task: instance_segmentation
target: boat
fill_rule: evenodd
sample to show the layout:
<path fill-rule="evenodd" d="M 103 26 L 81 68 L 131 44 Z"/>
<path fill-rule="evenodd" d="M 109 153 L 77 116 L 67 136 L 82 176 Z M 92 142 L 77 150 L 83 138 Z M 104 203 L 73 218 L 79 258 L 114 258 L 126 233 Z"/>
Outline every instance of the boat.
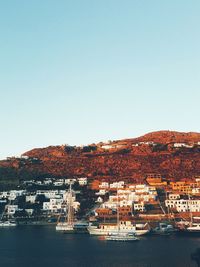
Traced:
<path fill-rule="evenodd" d="M 74 233 L 74 215 L 73 200 L 73 196 L 72 185 L 70 182 L 70 185 L 68 193 L 68 199 L 66 200 L 67 212 L 67 216 L 65 216 L 65 220 L 64 221 L 60 221 L 60 217 L 62 216 L 59 217 L 58 222 L 56 226 L 56 230 L 59 231 L 61 231 L 65 233 Z"/>
<path fill-rule="evenodd" d="M 13 227 L 17 226 L 17 223 L 14 221 L 0 221 L 0 227 Z"/>
<path fill-rule="evenodd" d="M 82 234 L 81 233 L 83 234 L 87 233 L 88 234 L 87 226 L 88 228 L 88 222 L 82 221 L 78 221 L 74 223 L 74 232 L 78 234 Z"/>
<path fill-rule="evenodd" d="M 193 219 L 192 221 L 188 222 L 190 221 L 181 221 L 176 223 L 177 231 L 178 234 L 191 234 L 200 235 L 200 223 L 196 222 L 193 222 Z"/>
<path fill-rule="evenodd" d="M 119 223 L 101 223 L 97 225 L 89 224 L 89 226 L 87 228 L 90 235 L 103 235 L 105 236 L 110 234 L 113 233 L 115 234 L 118 230 L 119 227 L 120 234 L 121 233 L 127 234 L 131 233 L 136 235 L 134 236 L 140 236 L 148 234 L 150 232 L 150 228 L 148 224 L 149 223 L 141 224 L 132 224 L 132 222 L 128 220 L 129 221 L 119 221 Z"/>
<path fill-rule="evenodd" d="M 186 228 L 187 232 L 196 233 L 200 233 L 200 223 L 194 223 L 194 222 L 191 224 Z"/>
<path fill-rule="evenodd" d="M 74 227 L 73 225 L 68 223 L 69 222 L 58 222 L 56 226 L 56 230 L 59 231 L 67 232 L 69 233 L 73 233 L 74 231 Z"/>
<path fill-rule="evenodd" d="M 163 223 L 159 223 L 157 227 L 152 230 L 153 235 L 154 234 L 163 235 L 169 235 L 175 232 L 177 230 L 172 226 L 174 225 L 170 224 L 162 222 Z"/>
<path fill-rule="evenodd" d="M 109 241 L 113 241 L 128 242 L 137 241 L 140 239 L 134 235 L 136 234 L 126 233 L 111 233 L 113 234 L 109 234 L 108 236 L 105 236 L 105 240 Z"/>

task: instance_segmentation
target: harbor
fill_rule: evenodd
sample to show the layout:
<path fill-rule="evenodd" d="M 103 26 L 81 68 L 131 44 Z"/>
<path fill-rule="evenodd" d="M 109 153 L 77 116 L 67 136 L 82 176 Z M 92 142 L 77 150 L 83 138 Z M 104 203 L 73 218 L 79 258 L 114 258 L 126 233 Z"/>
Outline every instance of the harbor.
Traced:
<path fill-rule="evenodd" d="M 170 235 L 170 236 L 153 235 L 141 237 L 141 240 L 137 242 L 113 242 L 102 240 L 97 236 L 91 236 L 87 234 L 78 235 L 72 234 L 64 234 L 55 230 L 55 226 L 20 226 L 8 229 L 0 228 L 1 241 L 0 245 L 1 257 L 1 265 L 9 267 L 23 266 L 36 267 L 34 266 L 42 267 L 47 266 L 52 267 L 56 266 L 59 267 L 63 266 L 72 267 L 124 267 L 175 267 L 179 266 L 184 267 L 197 267 L 196 262 L 191 259 L 191 255 L 200 247 L 200 237 Z"/>

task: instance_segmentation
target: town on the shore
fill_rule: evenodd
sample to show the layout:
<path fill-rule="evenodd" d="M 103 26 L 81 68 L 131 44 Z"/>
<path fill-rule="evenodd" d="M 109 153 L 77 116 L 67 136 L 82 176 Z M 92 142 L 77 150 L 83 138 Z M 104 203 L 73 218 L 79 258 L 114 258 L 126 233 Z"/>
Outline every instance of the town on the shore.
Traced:
<path fill-rule="evenodd" d="M 64 223 L 73 224 L 84 221 L 88 225 L 101 224 L 101 229 L 107 229 L 107 235 L 112 228 L 111 226 L 117 223 L 117 216 L 124 228 L 130 229 L 130 224 L 135 224 L 144 229 L 148 222 L 148 231 L 144 231 L 145 234 L 153 227 L 160 231 L 168 229 L 167 234 L 172 230 L 175 221 L 181 225 L 180 229 L 189 229 L 189 227 L 197 227 L 190 232 L 196 232 L 200 231 L 200 208 L 200 177 L 193 177 L 189 180 L 184 178 L 181 181 L 171 182 L 160 174 L 151 173 L 146 175 L 144 183 L 132 183 L 122 179 L 118 179 L 114 182 L 104 179 L 100 180 L 90 179 L 83 177 L 62 178 L 58 179 L 50 177 L 37 178 L 33 180 L 22 181 L 15 190 L 4 191 L 0 192 L 0 199 L 1 217 L 0 226 L 16 225 L 57 225 L 61 224 L 61 230 L 65 231 Z M 101 234 L 106 231 L 95 232 L 93 228 L 89 228 L 89 232 L 93 234 Z M 69 223 L 69 211 L 73 214 Z M 71 205 L 71 211 L 68 206 Z M 138 232 L 140 236 L 143 233 Z"/>

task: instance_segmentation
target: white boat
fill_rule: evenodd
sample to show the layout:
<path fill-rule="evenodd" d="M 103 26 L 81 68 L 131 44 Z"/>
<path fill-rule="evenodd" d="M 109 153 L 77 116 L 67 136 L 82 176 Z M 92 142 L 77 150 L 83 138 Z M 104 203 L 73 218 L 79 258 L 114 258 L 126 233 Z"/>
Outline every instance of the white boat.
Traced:
<path fill-rule="evenodd" d="M 69 232 L 73 233 L 74 229 L 74 226 L 72 224 L 68 224 L 68 222 L 58 222 L 56 226 L 56 230 L 58 231 Z"/>
<path fill-rule="evenodd" d="M 179 221 L 181 222 L 177 222 L 176 225 L 178 229 L 178 233 L 191 234 L 200 234 L 200 223 L 193 222 L 192 220 L 191 222 L 185 221 Z"/>
<path fill-rule="evenodd" d="M 192 223 L 186 228 L 187 232 L 191 232 L 200 233 L 200 223 Z"/>
<path fill-rule="evenodd" d="M 13 221 L 0 221 L 0 227 L 13 227 L 17 226 L 17 223 Z"/>
<path fill-rule="evenodd" d="M 127 233 L 129 234 L 125 233 L 111 233 L 113 234 L 109 234 L 108 236 L 105 236 L 105 240 L 110 241 L 116 241 L 125 242 L 130 241 L 128 242 L 137 241 L 140 239 L 133 234 Z"/>
<path fill-rule="evenodd" d="M 98 225 L 92 225 L 90 224 L 87 229 L 90 235 L 102 235 L 106 236 L 113 233 L 114 234 L 119 231 L 120 233 L 129 234 L 131 233 L 135 235 L 135 236 L 139 236 L 147 234 L 151 231 L 150 230 L 148 223 L 142 224 L 137 224 L 133 225 L 131 221 L 120 221 L 118 225 L 118 223 L 101 223 L 97 226 Z"/>

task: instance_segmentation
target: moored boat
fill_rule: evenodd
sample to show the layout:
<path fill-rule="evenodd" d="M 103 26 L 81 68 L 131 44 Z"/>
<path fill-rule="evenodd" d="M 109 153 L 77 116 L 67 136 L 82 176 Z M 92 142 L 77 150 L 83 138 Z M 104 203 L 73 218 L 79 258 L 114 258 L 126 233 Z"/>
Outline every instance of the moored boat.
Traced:
<path fill-rule="evenodd" d="M 200 223 L 195 222 L 191 221 L 192 222 L 185 221 L 181 221 L 176 224 L 177 229 L 177 233 L 180 234 L 187 234 L 191 235 L 191 234 L 200 236 Z"/>
<path fill-rule="evenodd" d="M 17 226 L 17 223 L 14 221 L 0 221 L 0 227 L 13 227 Z"/>
<path fill-rule="evenodd" d="M 61 231 L 65 233 L 74 233 L 74 215 L 73 200 L 73 196 L 72 185 L 70 182 L 70 185 L 68 193 L 68 199 L 66 199 L 67 215 L 64 221 L 59 221 L 60 217 L 58 220 L 58 224 L 57 222 L 56 229 L 57 231 Z"/>
<path fill-rule="evenodd" d="M 162 223 L 164 222 L 160 223 L 159 223 L 157 227 L 152 230 L 153 235 L 154 234 L 163 235 L 169 235 L 175 232 L 176 230 L 173 226 L 172 224 Z"/>
<path fill-rule="evenodd" d="M 56 230 L 59 231 L 68 232 L 69 233 L 73 233 L 74 231 L 74 226 L 70 224 L 67 223 L 69 222 L 58 222 L 56 226 Z"/>
<path fill-rule="evenodd" d="M 109 241 L 113 241 L 128 242 L 126 241 L 130 242 L 137 241 L 140 239 L 133 234 L 129 233 L 111 233 L 113 234 L 109 234 L 108 236 L 105 236 L 105 240 Z"/>
<path fill-rule="evenodd" d="M 135 225 L 130 221 L 121 221 L 118 223 L 101 223 L 98 225 L 89 225 L 88 228 L 87 228 L 90 235 L 104 235 L 106 236 L 110 234 L 118 232 L 127 234 L 131 233 L 135 235 L 136 236 L 140 236 L 148 234 L 150 232 L 150 228 L 148 224 L 149 223 L 141 224 L 135 224 Z"/>

